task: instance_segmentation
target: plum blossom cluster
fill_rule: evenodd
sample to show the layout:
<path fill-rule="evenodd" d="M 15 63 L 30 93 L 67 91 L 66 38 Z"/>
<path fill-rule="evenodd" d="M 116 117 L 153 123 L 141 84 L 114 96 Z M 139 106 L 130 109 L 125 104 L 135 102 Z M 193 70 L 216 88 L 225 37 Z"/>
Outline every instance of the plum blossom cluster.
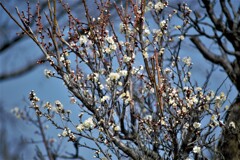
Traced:
<path fill-rule="evenodd" d="M 15 117 L 19 119 L 24 119 L 25 117 L 25 113 L 18 107 L 13 107 L 15 108 L 11 109 L 11 113 L 14 114 Z"/>
<path fill-rule="evenodd" d="M 76 137 L 75 136 L 71 131 L 69 128 L 64 128 L 61 134 L 58 134 L 58 137 L 69 137 L 69 141 L 71 141 L 75 142 L 76 141 Z"/>
<path fill-rule="evenodd" d="M 96 3 L 99 13 L 96 18 L 89 14 L 88 4 L 83 0 L 86 22 L 80 21 L 71 11 L 68 5 L 61 1 L 59 2 L 68 15 L 69 21 L 63 28 L 56 26 L 42 30 L 36 35 L 30 31 L 26 31 L 40 47 L 46 57 L 47 61 L 55 71 L 45 70 L 44 73 L 47 78 L 56 77 L 61 80 L 69 91 L 70 102 L 83 113 L 74 118 L 72 112 L 57 99 L 54 103 L 46 102 L 40 105 L 40 100 L 34 91 L 30 91 L 29 98 L 31 106 L 39 117 L 44 117 L 61 131 L 58 137 L 67 138 L 77 147 L 84 147 L 94 151 L 95 157 L 101 157 L 112 160 L 112 155 L 119 159 L 130 157 L 134 159 L 186 159 L 190 157 L 201 158 L 206 156 L 204 151 L 216 144 L 217 140 L 211 137 L 214 133 L 215 129 L 224 126 L 221 114 L 222 106 L 227 98 L 224 93 L 215 93 L 197 85 L 193 85 L 191 81 L 191 68 L 193 64 L 190 57 L 180 57 L 181 42 L 184 38 L 184 32 L 188 26 L 191 11 L 186 4 L 180 6 L 181 13 L 169 7 L 168 1 L 150 1 L 146 4 L 132 2 L 127 4 L 128 10 L 107 1 Z M 112 5 L 115 10 L 118 18 L 121 22 L 118 28 L 111 20 L 112 16 L 109 10 Z M 173 17 L 180 13 L 183 18 L 182 25 L 172 24 Z M 95 146 L 88 146 L 82 140 L 78 141 L 79 137 L 93 141 Z M 147 14 L 156 17 L 148 21 Z M 155 23 L 156 28 L 152 28 L 149 23 Z M 50 14 L 54 16 L 54 10 L 49 9 Z M 178 33 L 174 38 L 173 30 Z M 51 26 L 57 22 L 50 22 Z M 44 36 L 51 39 L 43 39 Z M 48 49 L 54 49 L 54 53 Z M 52 19 L 47 17 L 48 22 Z M 60 118 L 59 122 L 56 117 Z M 39 37 L 42 41 L 38 41 Z"/>
<path fill-rule="evenodd" d="M 86 129 L 86 130 L 90 130 L 94 128 L 95 126 L 95 124 L 93 120 L 93 117 L 91 117 L 87 119 L 82 123 L 77 126 L 76 129 L 80 132 Z"/>

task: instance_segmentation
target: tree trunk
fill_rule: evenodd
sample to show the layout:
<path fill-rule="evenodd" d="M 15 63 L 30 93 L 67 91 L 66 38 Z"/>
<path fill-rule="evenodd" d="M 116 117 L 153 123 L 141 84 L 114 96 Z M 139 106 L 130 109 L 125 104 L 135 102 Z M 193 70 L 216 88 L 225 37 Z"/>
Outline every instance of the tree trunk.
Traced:
<path fill-rule="evenodd" d="M 219 154 L 219 159 L 232 160 L 240 160 L 240 94 L 238 94 L 237 98 L 236 98 L 234 103 L 230 106 L 229 111 L 227 111 L 227 114 L 225 120 L 225 127 L 224 127 L 222 132 L 222 136 L 219 142 L 218 148 Z"/>

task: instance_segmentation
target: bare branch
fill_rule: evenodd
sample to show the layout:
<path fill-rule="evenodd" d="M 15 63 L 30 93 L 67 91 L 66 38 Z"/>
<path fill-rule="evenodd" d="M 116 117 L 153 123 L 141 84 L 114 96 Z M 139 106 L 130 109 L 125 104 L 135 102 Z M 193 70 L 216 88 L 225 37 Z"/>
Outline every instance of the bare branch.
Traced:
<path fill-rule="evenodd" d="M 43 58 L 45 57 L 42 57 L 34 61 L 30 62 L 26 65 L 22 67 L 21 68 L 16 70 L 9 73 L 2 73 L 0 76 L 0 81 L 3 81 L 8 80 L 12 78 L 18 77 L 23 75 L 26 74 L 31 71 L 37 67 L 38 67 L 39 64 L 37 63 L 40 59 L 40 61 L 45 59 Z"/>

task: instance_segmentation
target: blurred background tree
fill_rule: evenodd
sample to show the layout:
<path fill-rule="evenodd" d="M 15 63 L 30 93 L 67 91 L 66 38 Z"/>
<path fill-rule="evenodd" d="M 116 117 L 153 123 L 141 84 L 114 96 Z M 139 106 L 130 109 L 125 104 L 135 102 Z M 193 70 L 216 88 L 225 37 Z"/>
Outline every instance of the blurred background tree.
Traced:
<path fill-rule="evenodd" d="M 202 56 L 207 60 L 216 65 L 220 66 L 227 75 L 237 90 L 237 94 L 235 99 L 227 112 L 225 124 L 226 126 L 222 133 L 222 138 L 219 145 L 219 149 L 220 151 L 226 159 L 240 159 L 240 145 L 239 141 L 240 133 L 238 132 L 240 128 L 240 114 L 239 110 L 240 106 L 240 43 L 240 5 L 239 1 L 235 0 L 224 0 L 220 1 L 214 0 L 198 0 L 197 6 L 200 9 L 193 9 L 193 15 L 191 19 L 191 27 L 188 29 L 194 29 L 195 33 L 189 35 L 191 41 Z M 232 121 L 236 126 L 235 131 L 230 131 L 233 129 L 229 125 Z M 210 43 L 206 43 L 207 40 Z"/>

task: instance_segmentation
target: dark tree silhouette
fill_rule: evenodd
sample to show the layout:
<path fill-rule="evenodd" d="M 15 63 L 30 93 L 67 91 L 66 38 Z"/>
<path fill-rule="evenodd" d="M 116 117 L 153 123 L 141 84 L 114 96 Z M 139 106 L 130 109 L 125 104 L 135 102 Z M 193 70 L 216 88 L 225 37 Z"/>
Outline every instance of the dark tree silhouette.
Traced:
<path fill-rule="evenodd" d="M 198 4 L 199 10 L 193 10 L 194 16 L 191 17 L 192 27 L 197 33 L 189 36 L 191 41 L 202 55 L 207 60 L 213 63 L 222 67 L 237 90 L 238 92 L 238 96 L 230 107 L 225 120 L 226 124 L 222 134 L 222 138 L 219 145 L 219 150 L 222 154 L 225 159 L 240 159 L 240 136 L 239 132 L 240 128 L 240 114 L 239 110 L 240 106 L 240 101 L 239 97 L 240 91 L 240 28 L 240 5 L 239 1 L 235 0 L 198 0 Z M 213 49 L 205 43 L 206 39 L 210 42 L 211 45 L 215 45 L 217 49 Z M 236 127 L 232 133 L 232 127 L 228 124 L 235 124 L 234 126 Z"/>

